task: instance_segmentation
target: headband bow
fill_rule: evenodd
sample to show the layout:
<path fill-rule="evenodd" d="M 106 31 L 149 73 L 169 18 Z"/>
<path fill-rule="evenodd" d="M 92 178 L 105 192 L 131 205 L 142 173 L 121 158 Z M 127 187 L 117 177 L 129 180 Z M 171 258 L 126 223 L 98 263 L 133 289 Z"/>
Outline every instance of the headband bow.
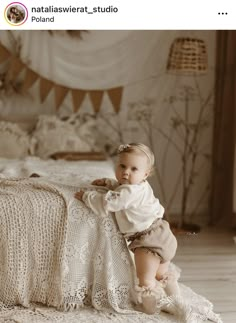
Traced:
<path fill-rule="evenodd" d="M 120 153 L 126 150 L 126 149 L 132 147 L 128 144 L 122 144 L 124 145 L 120 145 L 118 148 L 118 153 Z"/>

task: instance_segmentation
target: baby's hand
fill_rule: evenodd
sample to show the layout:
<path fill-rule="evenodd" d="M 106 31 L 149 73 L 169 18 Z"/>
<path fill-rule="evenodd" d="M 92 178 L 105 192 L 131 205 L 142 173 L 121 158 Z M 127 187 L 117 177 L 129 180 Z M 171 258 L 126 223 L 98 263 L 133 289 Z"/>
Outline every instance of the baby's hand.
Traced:
<path fill-rule="evenodd" d="M 83 197 L 84 191 L 79 191 L 75 193 L 74 197 L 79 200 L 82 201 L 83 201 Z"/>
<path fill-rule="evenodd" d="M 93 181 L 92 184 L 92 185 L 101 186 L 106 186 L 105 179 L 97 179 Z"/>

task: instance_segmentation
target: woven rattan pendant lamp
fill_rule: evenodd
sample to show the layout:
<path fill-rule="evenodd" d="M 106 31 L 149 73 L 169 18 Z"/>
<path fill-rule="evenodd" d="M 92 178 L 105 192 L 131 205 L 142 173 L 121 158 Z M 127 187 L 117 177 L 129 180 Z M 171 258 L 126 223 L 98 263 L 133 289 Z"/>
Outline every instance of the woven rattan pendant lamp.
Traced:
<path fill-rule="evenodd" d="M 175 39 L 172 44 L 169 51 L 168 59 L 166 68 L 169 73 L 184 75 L 188 75 L 205 74 L 208 66 L 207 61 L 207 52 L 205 42 L 201 39 L 185 37 L 181 37 Z"/>

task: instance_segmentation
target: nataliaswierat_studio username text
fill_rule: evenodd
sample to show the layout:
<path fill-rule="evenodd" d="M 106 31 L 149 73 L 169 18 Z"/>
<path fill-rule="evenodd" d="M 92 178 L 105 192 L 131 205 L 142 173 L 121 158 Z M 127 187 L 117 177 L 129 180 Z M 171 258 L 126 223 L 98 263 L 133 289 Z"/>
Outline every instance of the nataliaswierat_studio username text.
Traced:
<path fill-rule="evenodd" d="M 87 6 L 78 7 L 70 6 L 54 6 L 50 5 L 52 6 L 47 6 L 31 7 L 32 16 L 31 17 L 31 21 L 34 22 L 54 22 L 55 15 L 60 14 L 70 13 L 75 14 L 100 14 L 104 13 L 109 14 L 109 13 L 113 14 L 118 12 L 118 8 L 114 6 L 107 6 L 105 7 L 101 6 L 91 7 L 91 8 Z M 47 16 L 42 15 L 47 13 Z M 51 14 L 49 18 L 48 14 Z"/>

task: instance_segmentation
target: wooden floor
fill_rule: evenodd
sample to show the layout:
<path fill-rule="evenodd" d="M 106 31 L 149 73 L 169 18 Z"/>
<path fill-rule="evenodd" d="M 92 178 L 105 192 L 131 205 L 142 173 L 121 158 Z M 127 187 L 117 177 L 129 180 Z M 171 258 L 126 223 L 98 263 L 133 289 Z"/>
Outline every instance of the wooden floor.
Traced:
<path fill-rule="evenodd" d="M 204 296 L 213 303 L 215 312 L 220 314 L 224 323 L 236 323 L 236 244 L 233 240 L 233 236 L 236 236 L 236 232 L 230 231 L 224 231 L 205 229 L 195 235 L 177 235 L 178 245 L 179 243 L 177 254 L 173 262 L 182 269 L 180 282 L 182 282 L 191 288 L 196 292 Z"/>

